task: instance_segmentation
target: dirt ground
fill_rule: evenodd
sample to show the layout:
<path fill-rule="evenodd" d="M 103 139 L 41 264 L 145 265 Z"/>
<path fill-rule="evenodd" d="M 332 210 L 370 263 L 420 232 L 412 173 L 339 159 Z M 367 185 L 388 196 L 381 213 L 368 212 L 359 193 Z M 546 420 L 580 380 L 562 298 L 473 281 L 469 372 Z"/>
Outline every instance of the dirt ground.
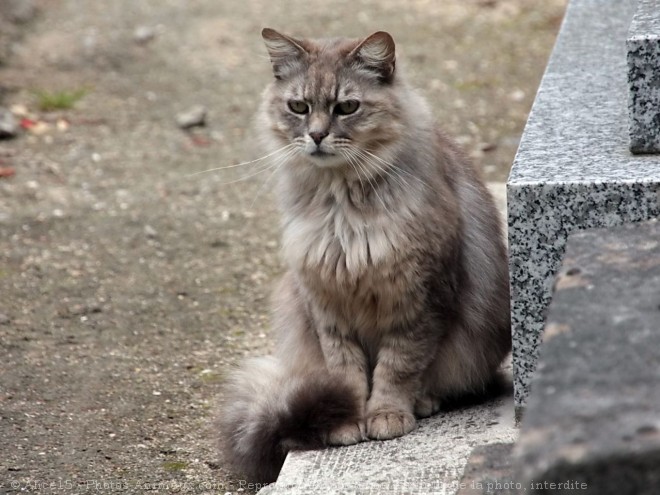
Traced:
<path fill-rule="evenodd" d="M 504 181 L 563 13 L 565 0 L 534 2 L 530 0 L 287 0 L 273 3 L 263 0 L 116 0 L 109 2 L 70 0 L 40 0 L 35 15 L 16 23 L 0 12 L 0 106 L 12 110 L 23 127 L 17 137 L 0 141 L 0 438 L 0 493 L 249 493 L 254 491 L 225 470 L 216 451 L 212 420 L 223 377 L 230 365 L 269 350 L 268 299 L 273 280 L 282 270 L 278 250 L 278 219 L 266 172 L 256 164 L 196 175 L 192 173 L 258 158 L 252 122 L 262 88 L 272 75 L 259 32 L 264 25 L 302 36 L 362 36 L 381 29 L 391 32 L 398 44 L 399 59 L 409 78 L 430 99 L 440 123 L 466 147 L 489 181 Z M 183 132 L 176 124 L 176 115 L 200 103 L 208 110 L 207 126 Z M 69 109 L 43 111 L 44 91 L 59 94 L 81 90 L 85 95 Z"/>

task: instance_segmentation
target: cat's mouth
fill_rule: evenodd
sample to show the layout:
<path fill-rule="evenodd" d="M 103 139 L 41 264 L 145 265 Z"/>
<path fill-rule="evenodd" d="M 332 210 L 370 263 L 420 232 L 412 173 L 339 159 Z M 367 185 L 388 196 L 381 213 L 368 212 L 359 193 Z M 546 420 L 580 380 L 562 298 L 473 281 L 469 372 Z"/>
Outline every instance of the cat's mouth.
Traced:
<path fill-rule="evenodd" d="M 308 152 L 308 156 L 311 163 L 321 168 L 330 168 L 334 167 L 339 166 L 344 162 L 344 158 L 336 153 L 317 148 Z"/>
<path fill-rule="evenodd" d="M 335 154 L 324 151 L 318 148 L 313 151 L 309 154 L 312 156 L 320 158 L 326 157 L 335 156 Z"/>

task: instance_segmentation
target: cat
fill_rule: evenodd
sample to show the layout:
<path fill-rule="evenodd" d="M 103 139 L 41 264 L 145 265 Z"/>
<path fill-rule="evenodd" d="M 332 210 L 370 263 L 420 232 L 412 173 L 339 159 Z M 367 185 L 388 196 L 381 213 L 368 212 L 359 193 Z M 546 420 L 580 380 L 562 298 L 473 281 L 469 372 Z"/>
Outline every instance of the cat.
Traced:
<path fill-rule="evenodd" d="M 460 149 L 438 129 L 424 100 L 408 86 L 396 66 L 395 45 L 390 33 L 379 31 L 363 39 L 296 39 L 266 28 L 262 32 L 275 77 L 264 93 L 259 115 L 262 136 L 271 155 L 284 154 L 286 159 L 277 170 L 283 232 L 282 251 L 287 270 L 275 292 L 272 322 L 279 339 L 274 356 L 252 359 L 227 379 L 220 419 L 221 450 L 235 471 L 254 481 L 274 481 L 289 450 L 353 444 L 369 439 L 382 440 L 403 436 L 415 428 L 417 419 L 437 413 L 446 398 L 485 391 L 511 347 L 507 255 L 493 199 Z"/>

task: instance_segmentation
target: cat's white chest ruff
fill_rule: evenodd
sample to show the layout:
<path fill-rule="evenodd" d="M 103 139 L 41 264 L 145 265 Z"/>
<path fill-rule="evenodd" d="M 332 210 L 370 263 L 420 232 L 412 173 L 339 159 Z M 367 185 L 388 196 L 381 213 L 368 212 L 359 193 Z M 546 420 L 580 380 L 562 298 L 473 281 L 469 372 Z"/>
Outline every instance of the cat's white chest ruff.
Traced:
<path fill-rule="evenodd" d="M 321 321 L 335 326 L 343 332 L 355 332 L 366 335 L 371 332 L 386 330 L 409 315 L 400 308 L 413 308 L 414 304 L 408 300 L 411 286 L 415 283 L 411 278 L 416 273 L 409 248 L 407 224 L 400 208 L 397 215 L 368 202 L 369 198 L 337 181 L 317 189 L 306 207 L 284 210 L 283 252 L 287 263 L 296 274 L 306 293 L 310 295 L 316 317 Z M 378 200 L 384 203 L 390 198 L 381 193 Z"/>
<path fill-rule="evenodd" d="M 414 271 L 410 269 L 410 262 L 400 250 L 401 243 L 395 232 L 379 222 L 370 225 L 360 224 L 358 229 L 340 211 L 326 216 L 323 222 L 316 222 L 309 218 L 295 218 L 286 226 L 284 233 L 284 249 L 289 265 L 299 274 L 301 283 L 313 297 L 316 316 L 327 324 L 331 324 L 343 332 L 366 334 L 391 328 L 395 323 L 408 317 L 407 310 L 417 310 L 413 301 L 407 301 L 411 283 L 410 276 Z"/>
<path fill-rule="evenodd" d="M 292 268 L 305 271 L 318 271 L 321 279 L 347 282 L 354 281 L 370 272 L 377 271 L 394 262 L 399 248 L 399 237 L 393 228 L 383 219 L 367 222 L 354 212 L 345 210 L 341 205 L 334 204 L 324 211 L 289 219 L 285 226 L 283 238 L 283 247 L 287 262 Z"/>

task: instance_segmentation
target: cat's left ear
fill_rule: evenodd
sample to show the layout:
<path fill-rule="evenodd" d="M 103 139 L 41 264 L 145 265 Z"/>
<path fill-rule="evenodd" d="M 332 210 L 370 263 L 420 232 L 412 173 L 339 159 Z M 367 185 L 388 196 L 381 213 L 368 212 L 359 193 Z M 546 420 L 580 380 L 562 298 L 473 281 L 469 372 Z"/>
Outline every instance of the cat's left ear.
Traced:
<path fill-rule="evenodd" d="M 264 28 L 262 31 L 262 36 L 269 54 L 274 74 L 276 79 L 283 79 L 299 68 L 307 52 L 300 41 L 282 34 L 270 28 Z"/>
<path fill-rule="evenodd" d="M 359 60 L 366 68 L 375 72 L 381 81 L 386 82 L 391 81 L 394 75 L 395 67 L 395 44 L 392 37 L 388 32 L 380 31 L 369 36 L 358 44 L 356 48 L 352 50 L 351 55 Z"/>

